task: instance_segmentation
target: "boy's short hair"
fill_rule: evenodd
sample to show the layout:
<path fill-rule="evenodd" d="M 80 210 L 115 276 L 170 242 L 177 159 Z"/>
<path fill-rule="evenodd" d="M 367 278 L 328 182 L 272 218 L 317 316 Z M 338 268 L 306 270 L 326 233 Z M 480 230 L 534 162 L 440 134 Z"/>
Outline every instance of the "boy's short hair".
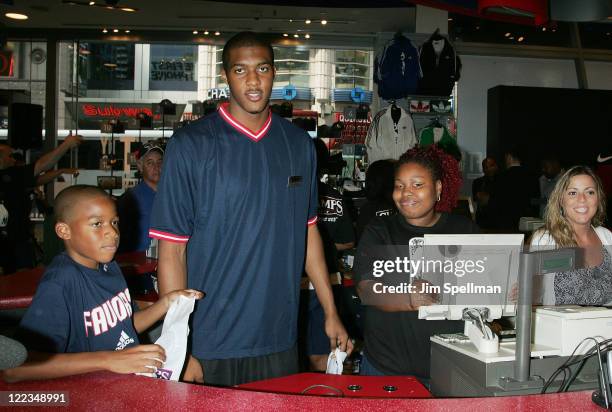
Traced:
<path fill-rule="evenodd" d="M 222 56 L 222 60 L 223 68 L 226 72 L 230 70 L 229 63 L 229 52 L 233 49 L 244 47 L 252 47 L 257 46 L 267 48 L 269 51 L 271 59 L 271 64 L 274 65 L 274 51 L 269 41 L 260 34 L 249 31 L 244 31 L 235 35 L 227 41 L 223 49 Z"/>
<path fill-rule="evenodd" d="M 78 202 L 84 198 L 91 199 L 97 197 L 105 197 L 111 199 L 109 194 L 97 186 L 85 185 L 75 185 L 64 189 L 58 194 L 55 200 L 55 204 L 54 211 L 56 219 L 56 222 L 68 222 L 73 211 Z"/>

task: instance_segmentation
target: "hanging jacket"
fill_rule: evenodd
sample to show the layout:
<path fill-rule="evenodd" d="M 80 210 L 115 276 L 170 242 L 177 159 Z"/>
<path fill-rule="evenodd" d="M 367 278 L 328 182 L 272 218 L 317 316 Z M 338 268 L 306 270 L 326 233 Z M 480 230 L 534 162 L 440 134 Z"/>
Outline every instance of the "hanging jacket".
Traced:
<path fill-rule="evenodd" d="M 390 108 L 384 109 L 375 116 L 369 128 L 365 143 L 369 164 L 382 159 L 397 159 L 409 149 L 415 146 L 417 142 L 412 118 L 403 108 L 399 108 L 401 114 L 396 127 L 393 121 Z"/>
<path fill-rule="evenodd" d="M 386 100 L 395 99 L 400 99 L 412 94 L 416 93 L 420 74 L 419 58 L 417 49 L 407 37 L 400 35 L 396 35 L 383 49 L 375 61 L 374 70 L 374 81 L 378 86 L 378 93 L 380 97 Z"/>
<path fill-rule="evenodd" d="M 422 78 L 419 83 L 419 94 L 423 95 L 440 96 L 450 96 L 455 82 L 459 80 L 460 76 L 461 62 L 450 42 L 445 38 L 435 33 L 432 37 L 421 46 L 419 59 L 422 72 Z M 437 54 L 435 48 L 441 49 L 440 55 Z"/>
<path fill-rule="evenodd" d="M 446 127 L 441 127 L 427 126 L 420 131 L 419 138 L 419 144 L 422 148 L 436 143 L 438 147 L 459 161 L 460 161 L 462 156 L 455 137 L 450 133 Z"/>

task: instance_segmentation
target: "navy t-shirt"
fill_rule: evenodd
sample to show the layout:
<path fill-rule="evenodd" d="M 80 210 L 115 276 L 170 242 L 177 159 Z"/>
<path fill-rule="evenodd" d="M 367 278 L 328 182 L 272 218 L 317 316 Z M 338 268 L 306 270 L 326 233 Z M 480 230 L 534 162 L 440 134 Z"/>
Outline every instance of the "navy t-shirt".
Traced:
<path fill-rule="evenodd" d="M 316 223 L 317 204 L 316 156 L 313 143 L 306 133 L 276 115 L 270 115 L 260 132 L 250 131 L 232 118 L 225 105 L 219 111 L 178 130 L 170 140 L 164 158 L 163 171 L 152 213 L 150 236 L 164 240 L 187 243 L 188 287 L 206 292 L 206 297 L 198 303 L 193 318 L 193 355 L 201 359 L 222 359 L 259 356 L 288 350 L 296 344 L 299 283 L 305 260 L 307 225 Z"/>
<path fill-rule="evenodd" d="M 133 308 L 130 295 L 124 278 L 116 261 L 101 266 L 98 270 L 90 269 L 75 262 L 65 252 L 54 258 L 42 278 L 32 302 L 21 322 L 18 337 L 29 349 L 43 352 L 58 353 L 68 353 L 110 350 L 119 350 L 139 344 L 138 338 L 132 322 Z"/>

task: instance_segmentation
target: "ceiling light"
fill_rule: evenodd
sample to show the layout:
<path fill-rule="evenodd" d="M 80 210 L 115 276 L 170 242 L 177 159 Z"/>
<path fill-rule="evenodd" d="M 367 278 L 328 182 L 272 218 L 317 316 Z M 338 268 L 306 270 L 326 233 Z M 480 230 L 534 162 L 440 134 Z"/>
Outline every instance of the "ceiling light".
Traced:
<path fill-rule="evenodd" d="M 518 39 L 518 42 L 522 42 L 524 39 L 523 35 L 522 37 L 521 35 Z"/>
<path fill-rule="evenodd" d="M 305 22 L 305 24 L 311 24 L 311 20 L 310 19 L 306 19 Z"/>
<path fill-rule="evenodd" d="M 108 33 L 108 31 L 105 27 L 102 31 L 104 33 Z"/>
<path fill-rule="evenodd" d="M 328 24 L 327 23 L 327 20 L 323 19 L 322 21 L 321 19 L 321 24 L 324 25 Z"/>
<path fill-rule="evenodd" d="M 305 34 L 305 36 L 303 36 L 307 39 L 310 39 L 310 35 L 309 34 Z"/>
<path fill-rule="evenodd" d="M 197 30 L 193 30 L 193 32 L 191 32 L 195 35 L 199 33 L 198 32 Z"/>
<path fill-rule="evenodd" d="M 113 29 L 114 34 L 115 33 L 118 33 L 119 31 L 119 29 Z"/>
<path fill-rule="evenodd" d="M 298 34 L 294 34 L 293 37 L 295 38 L 299 38 L 299 35 Z"/>
<path fill-rule="evenodd" d="M 450 16 L 447 20 L 452 22 L 453 20 L 452 16 L 451 18 Z"/>
<path fill-rule="evenodd" d="M 514 40 L 514 36 L 510 36 L 509 39 L 510 40 Z"/>
<path fill-rule="evenodd" d="M 121 11 L 130 12 L 136 12 L 136 9 L 128 7 L 123 7 L 119 9 L 123 10 Z"/>
<path fill-rule="evenodd" d="M 283 33 L 283 37 L 288 37 L 289 36 L 288 33 Z"/>
<path fill-rule="evenodd" d="M 548 29 L 546 27 L 542 27 L 542 31 L 544 32 Z"/>
<path fill-rule="evenodd" d="M 510 37 L 511 35 L 511 33 L 507 32 L 507 34 L 506 32 L 504 36 L 506 37 Z"/>
<path fill-rule="evenodd" d="M 95 1 L 90 1 L 89 4 L 91 6 L 95 5 L 96 4 Z"/>
<path fill-rule="evenodd" d="M 293 19 L 289 19 L 289 22 L 292 23 L 293 21 Z"/>
<path fill-rule="evenodd" d="M 209 34 L 209 31 L 205 30 L 207 31 L 204 31 L 204 34 L 207 35 Z"/>
<path fill-rule="evenodd" d="M 130 30 L 125 30 L 125 33 L 130 33 Z"/>
<path fill-rule="evenodd" d="M 28 18 L 28 16 L 24 14 L 18 13 L 7 13 L 6 12 L 5 17 L 16 20 L 27 20 Z"/>
<path fill-rule="evenodd" d="M 117 64 L 113 63 L 104 63 L 104 66 L 108 68 L 116 68 L 117 66 Z"/>
<path fill-rule="evenodd" d="M 215 36 L 219 36 L 221 33 L 218 31 L 217 30 L 214 34 Z"/>

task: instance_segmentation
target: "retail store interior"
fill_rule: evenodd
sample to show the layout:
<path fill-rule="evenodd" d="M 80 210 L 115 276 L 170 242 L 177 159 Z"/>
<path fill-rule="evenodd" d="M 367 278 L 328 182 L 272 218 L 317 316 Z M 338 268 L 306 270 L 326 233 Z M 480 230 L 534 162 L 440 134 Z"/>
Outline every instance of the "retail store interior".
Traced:
<path fill-rule="evenodd" d="M 185 0 L 0 0 L 0 406 L 68 406 L 77 409 L 149 409 L 171 404 L 187 409 L 475 409 L 612 409 L 612 211 L 612 0 L 523 0 L 237 1 Z M 92 293 L 89 277 L 112 272 L 121 288 Z M 149 354 L 146 374 L 132 366 L 135 351 L 162 347 L 165 359 Z M 74 354 L 129 353 L 131 360 L 94 362 L 71 358 Z M 110 202 L 112 220 L 103 213 L 85 215 L 86 199 Z M 105 260 L 85 256 L 95 247 L 96 237 L 117 240 L 98 248 L 111 255 Z M 76 232 L 77 210 L 87 222 Z"/>

